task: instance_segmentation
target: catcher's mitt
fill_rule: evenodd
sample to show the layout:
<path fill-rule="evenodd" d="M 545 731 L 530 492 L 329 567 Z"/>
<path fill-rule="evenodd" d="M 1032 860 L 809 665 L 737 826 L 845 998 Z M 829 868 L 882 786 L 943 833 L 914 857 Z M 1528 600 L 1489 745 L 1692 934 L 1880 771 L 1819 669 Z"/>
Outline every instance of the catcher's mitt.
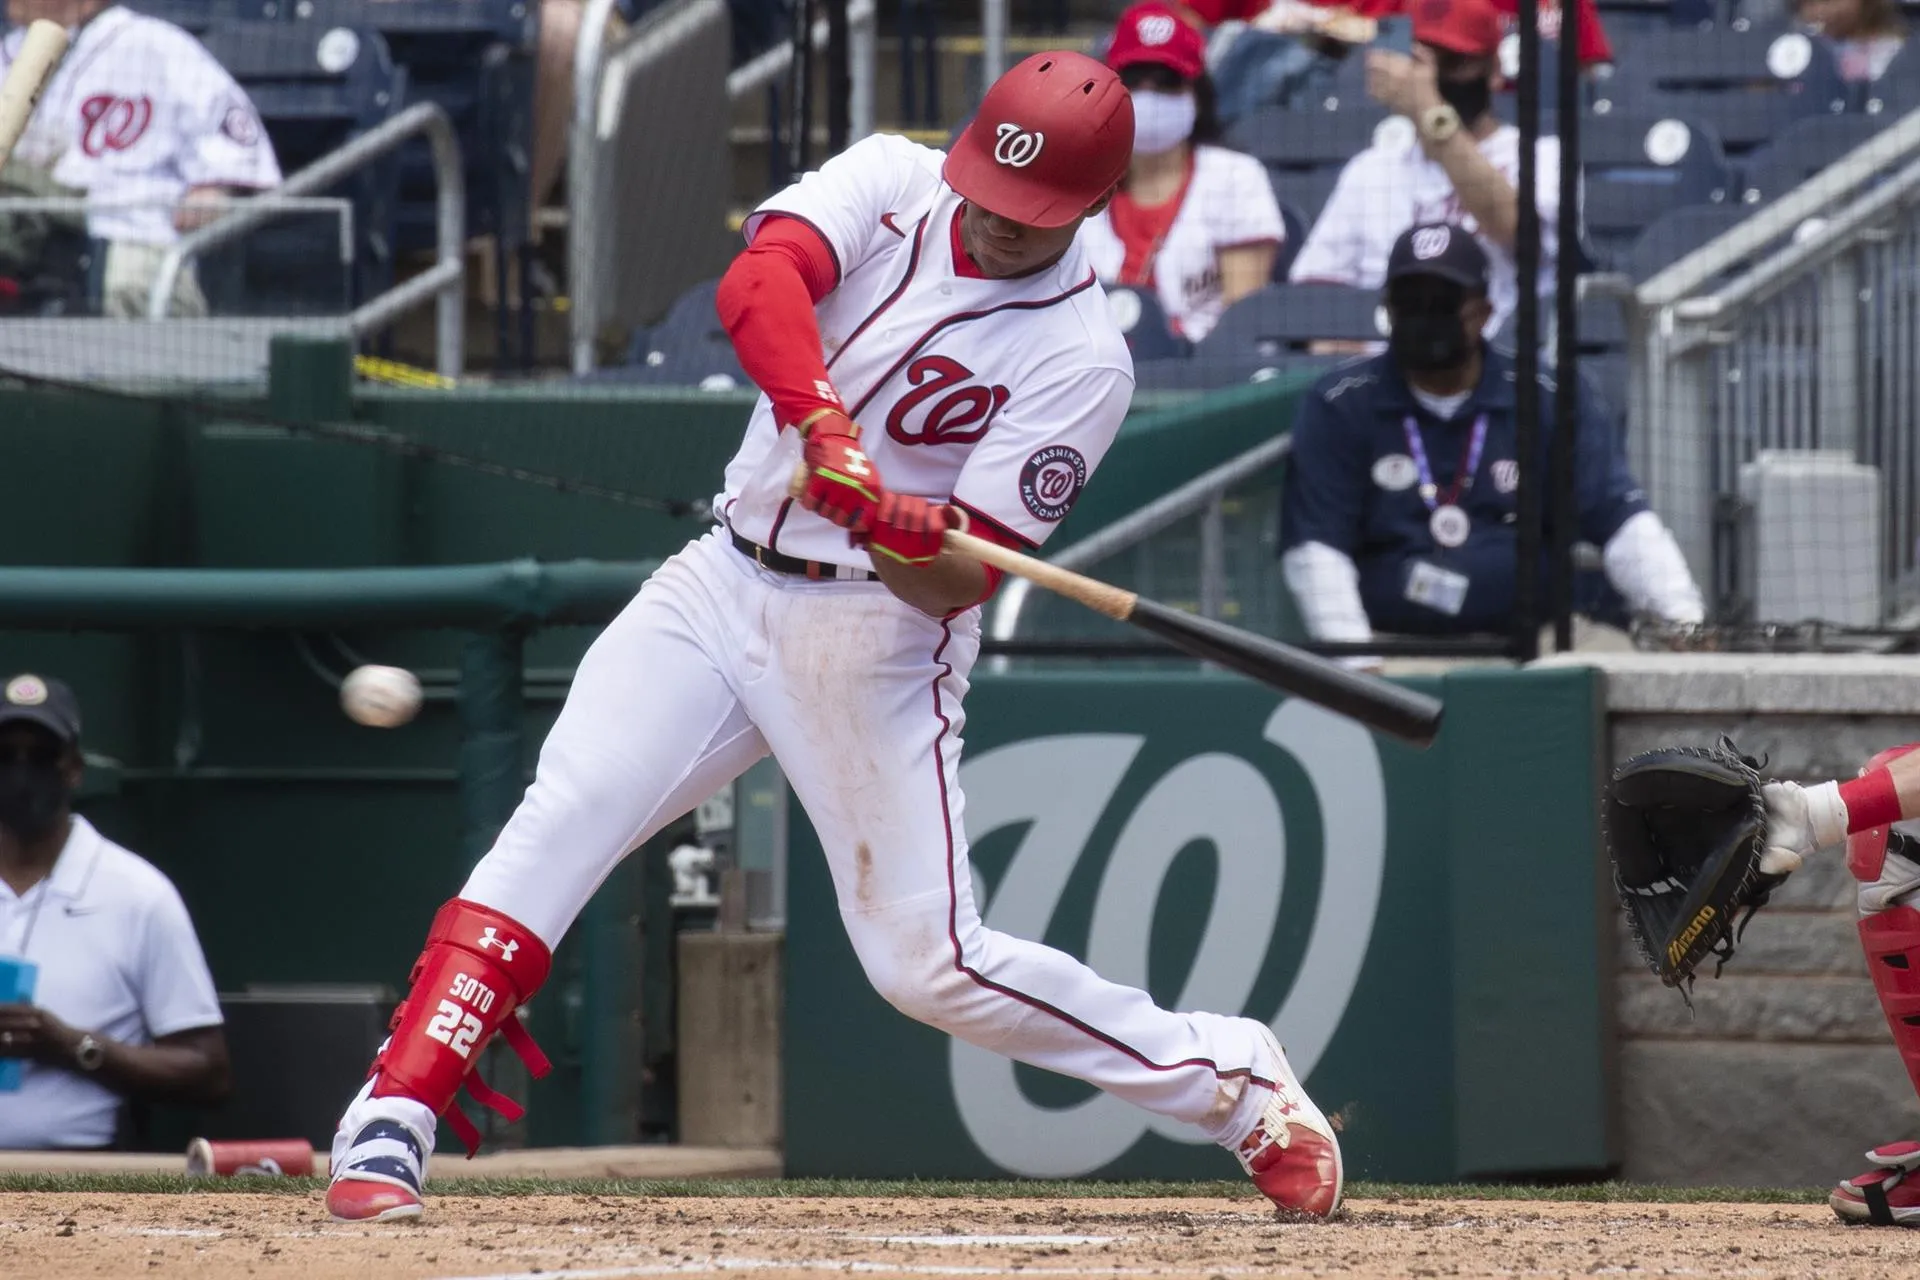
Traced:
<path fill-rule="evenodd" d="M 1690 985 L 1697 968 L 1710 953 L 1720 957 L 1715 973 L 1730 959 L 1747 922 L 1785 877 L 1760 873 L 1758 866 L 1766 836 L 1766 813 L 1757 761 L 1741 755 L 1725 737 L 1716 748 L 1662 748 L 1634 756 L 1616 768 L 1602 808 L 1606 842 L 1614 865 L 1616 885 L 1642 956 L 1668 986 Z"/>

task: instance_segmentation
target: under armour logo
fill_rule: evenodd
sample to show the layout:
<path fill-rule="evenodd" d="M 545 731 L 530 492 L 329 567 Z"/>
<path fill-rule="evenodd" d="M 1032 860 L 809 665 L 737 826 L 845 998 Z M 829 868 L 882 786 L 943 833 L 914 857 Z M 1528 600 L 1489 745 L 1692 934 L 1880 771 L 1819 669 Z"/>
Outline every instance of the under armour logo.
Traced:
<path fill-rule="evenodd" d="M 845 463 L 845 469 L 848 474 L 863 477 L 872 475 L 872 469 L 864 453 L 857 451 L 849 451 L 846 456 Z"/>
<path fill-rule="evenodd" d="M 486 926 L 477 945 L 483 951 L 492 945 L 501 948 L 501 961 L 511 963 L 520 943 L 514 940 L 503 940 L 497 937 L 496 928 L 492 926 Z"/>
<path fill-rule="evenodd" d="M 1044 133 L 1030 132 L 1011 122 L 997 125 L 997 143 L 993 153 L 998 162 L 1012 167 L 1023 168 L 1032 163 L 1040 153 L 1044 144 Z"/>

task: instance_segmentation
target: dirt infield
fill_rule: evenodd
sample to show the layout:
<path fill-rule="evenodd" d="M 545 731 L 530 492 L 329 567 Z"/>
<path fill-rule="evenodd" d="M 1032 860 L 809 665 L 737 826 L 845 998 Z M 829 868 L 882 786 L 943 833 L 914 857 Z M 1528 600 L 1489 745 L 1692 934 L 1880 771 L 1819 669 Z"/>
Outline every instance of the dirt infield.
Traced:
<path fill-rule="evenodd" d="M 1403 1280 L 1410 1277 L 1561 1277 L 1603 1275 L 1892 1280 L 1920 1276 L 1920 1235 L 1897 1229 L 1845 1228 L 1822 1205 L 1648 1204 L 1390 1198 L 1353 1201 L 1334 1224 L 1282 1223 L 1252 1199 L 1034 1199 L 622 1197 L 586 1194 L 434 1198 L 425 1220 L 376 1228 L 331 1224 L 314 1195 L 258 1194 L 224 1190 L 186 1195 L 115 1195 L 98 1192 L 0 1192 L 0 1274 L 11 1280 L 66 1280 L 71 1277 L 300 1277 L 304 1280 L 408 1280 L 453 1277 L 550 1280 L 748 1272 L 771 1279 L 831 1272 L 922 1277 L 1123 1277 L 1310 1276 Z"/>

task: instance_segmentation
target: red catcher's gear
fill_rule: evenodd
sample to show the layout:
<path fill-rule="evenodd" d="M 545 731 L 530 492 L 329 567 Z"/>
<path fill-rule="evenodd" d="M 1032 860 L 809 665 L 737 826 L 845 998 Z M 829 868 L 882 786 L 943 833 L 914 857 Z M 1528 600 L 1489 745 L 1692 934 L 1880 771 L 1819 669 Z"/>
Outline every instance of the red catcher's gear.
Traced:
<path fill-rule="evenodd" d="M 1082 53 L 1053 51 L 1032 55 L 1001 76 L 987 92 L 975 117 L 951 148 L 943 168 L 943 178 L 957 193 L 986 211 L 1023 225 L 1047 228 L 1067 226 L 1110 192 L 1126 173 L 1133 149 L 1134 118 L 1131 98 L 1114 71 Z"/>

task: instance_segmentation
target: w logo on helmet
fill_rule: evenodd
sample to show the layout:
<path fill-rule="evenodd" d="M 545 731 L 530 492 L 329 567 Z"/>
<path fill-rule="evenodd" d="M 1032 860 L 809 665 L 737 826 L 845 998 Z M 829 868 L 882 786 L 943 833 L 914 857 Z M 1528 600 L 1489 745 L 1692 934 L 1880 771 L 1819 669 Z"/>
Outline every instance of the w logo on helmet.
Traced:
<path fill-rule="evenodd" d="M 1010 122 L 997 125 L 997 141 L 994 151 L 994 157 L 998 162 L 1012 167 L 1023 168 L 1031 164 L 1039 155 L 1044 145 L 1045 137 L 1043 133 L 1027 131 L 1019 125 Z"/>

